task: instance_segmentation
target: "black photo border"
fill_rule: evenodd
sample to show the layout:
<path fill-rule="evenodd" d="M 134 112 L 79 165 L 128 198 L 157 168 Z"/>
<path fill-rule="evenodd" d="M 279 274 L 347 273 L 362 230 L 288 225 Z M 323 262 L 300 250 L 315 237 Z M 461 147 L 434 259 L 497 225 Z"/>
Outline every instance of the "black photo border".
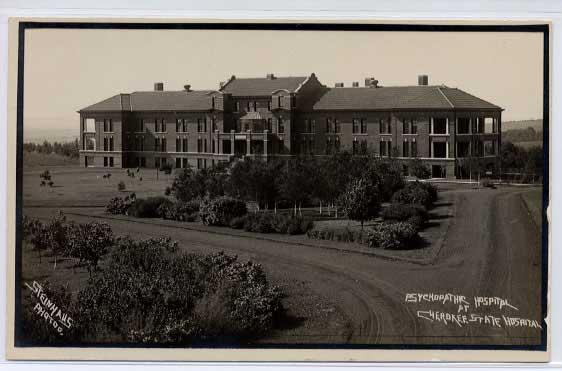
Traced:
<path fill-rule="evenodd" d="M 18 34 L 17 87 L 17 102 L 16 207 L 15 214 L 16 228 L 14 294 L 14 347 L 37 347 L 37 345 L 27 344 L 21 340 L 21 275 L 22 243 L 23 147 L 24 79 L 25 31 L 29 29 L 68 29 L 143 30 L 255 30 L 292 31 L 345 31 L 366 32 L 371 31 L 420 32 L 512 32 L 543 33 L 543 149 L 544 167 L 543 171 L 541 257 L 542 272 L 541 301 L 542 322 L 541 343 L 537 345 L 478 345 L 444 344 L 434 345 L 400 344 L 264 344 L 235 347 L 242 349 L 360 349 L 469 350 L 514 350 L 547 351 L 547 326 L 545 319 L 547 314 L 548 280 L 548 223 L 546 211 L 549 199 L 549 129 L 550 79 L 550 58 L 549 23 L 527 24 L 458 24 L 358 23 L 225 23 L 175 23 L 135 22 L 131 23 L 111 22 L 74 21 L 66 22 L 62 21 L 23 21 L 19 23 Z M 147 348 L 144 344 L 76 344 L 71 347 L 93 348 Z M 217 349 L 232 348 L 231 345 L 223 347 L 212 347 Z M 149 346 L 148 348 L 166 348 L 166 346 Z"/>

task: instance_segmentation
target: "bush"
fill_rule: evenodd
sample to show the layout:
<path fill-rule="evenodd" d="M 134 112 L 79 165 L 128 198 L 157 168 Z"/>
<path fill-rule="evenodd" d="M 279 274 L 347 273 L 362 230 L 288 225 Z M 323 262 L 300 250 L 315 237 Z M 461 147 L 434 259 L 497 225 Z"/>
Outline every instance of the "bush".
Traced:
<path fill-rule="evenodd" d="M 394 223 L 379 223 L 372 227 L 368 232 L 368 243 L 369 247 L 387 249 L 400 249 L 405 248 L 408 244 L 415 243 L 418 237 L 418 229 L 412 223 L 406 222 L 396 222 Z"/>
<path fill-rule="evenodd" d="M 360 221 L 362 226 L 363 226 L 364 221 L 373 219 L 377 216 L 380 209 L 381 199 L 379 191 L 379 187 L 372 179 L 366 178 L 358 178 L 351 181 L 348 185 L 344 193 L 338 198 L 338 205 L 341 206 L 342 210 L 351 220 Z"/>
<path fill-rule="evenodd" d="M 251 232 L 262 233 L 297 234 L 304 234 L 313 227 L 313 223 L 311 219 L 295 216 L 282 214 L 256 213 L 252 213 L 240 218 L 233 219 L 229 225 L 233 228 L 239 229 L 243 228 L 247 231 Z"/>
<path fill-rule="evenodd" d="M 167 163 L 165 163 L 160 166 L 159 171 L 163 172 L 167 175 L 171 174 L 173 169 L 171 164 Z"/>
<path fill-rule="evenodd" d="M 420 229 L 428 219 L 428 215 L 427 211 L 424 206 L 420 205 L 410 204 L 391 204 L 384 209 L 382 213 L 383 219 L 389 221 L 408 221 L 415 225 Z"/>
<path fill-rule="evenodd" d="M 125 185 L 124 181 L 120 181 L 118 184 L 117 189 L 118 187 L 118 191 L 124 191 L 126 189 L 126 185 Z"/>
<path fill-rule="evenodd" d="M 419 159 L 414 159 L 416 160 L 411 161 L 409 165 L 409 171 L 410 175 L 415 177 L 419 179 L 429 179 L 431 176 L 431 172 L 428 166 L 427 166 Z"/>
<path fill-rule="evenodd" d="M 415 204 L 422 205 L 426 207 L 430 207 L 433 202 L 437 199 L 437 191 L 434 186 L 428 183 L 423 183 L 417 182 L 410 182 L 402 189 L 396 192 L 392 197 L 392 203 Z"/>
<path fill-rule="evenodd" d="M 105 211 L 110 214 L 119 215 L 126 215 L 129 209 L 136 199 L 135 193 L 131 193 L 131 194 L 124 197 L 118 197 L 112 198 L 106 206 Z"/>
<path fill-rule="evenodd" d="M 482 187 L 485 187 L 493 189 L 497 188 L 495 186 L 495 185 L 491 179 L 485 178 L 486 179 L 482 179 L 481 182 L 480 181 Z"/>
<path fill-rule="evenodd" d="M 282 310 L 280 291 L 275 287 L 270 286 L 262 267 L 251 262 L 243 263 L 238 261 L 236 257 L 222 254 L 205 255 L 199 254 L 170 254 L 166 241 L 157 242 L 153 240 L 137 241 L 125 238 L 120 240 L 107 267 L 93 278 L 78 295 L 79 311 L 77 328 L 85 329 L 81 341 L 92 342 L 101 339 L 110 338 L 118 342 L 184 346 L 216 344 L 237 344 L 268 334 Z"/>
<path fill-rule="evenodd" d="M 352 243 L 354 242 L 359 243 L 366 243 L 366 232 L 359 229 L 352 229 L 346 226 L 341 226 L 337 227 L 326 227 L 317 229 L 313 228 L 307 232 L 307 237 L 311 239 L 324 240 Z"/>
<path fill-rule="evenodd" d="M 180 221 L 193 221 L 196 219 L 199 208 L 199 202 L 195 201 L 184 202 L 180 201 L 173 202 L 169 201 L 167 202 L 163 202 L 159 207 L 157 211 L 158 216 L 162 217 L 164 219 Z"/>
<path fill-rule="evenodd" d="M 230 227 L 234 229 L 243 229 L 247 218 L 244 216 L 240 217 L 236 217 L 232 218 L 229 224 Z"/>
<path fill-rule="evenodd" d="M 159 208 L 164 204 L 169 204 L 172 202 L 164 197 L 151 197 L 144 199 L 136 199 L 132 204 L 128 210 L 127 214 L 135 217 L 142 218 L 152 218 L 159 217 Z"/>
<path fill-rule="evenodd" d="M 228 226 L 231 220 L 231 219 L 245 215 L 247 211 L 245 202 L 232 198 L 223 196 L 213 199 L 205 198 L 201 201 L 199 211 L 199 216 L 201 220 L 205 225 Z"/>

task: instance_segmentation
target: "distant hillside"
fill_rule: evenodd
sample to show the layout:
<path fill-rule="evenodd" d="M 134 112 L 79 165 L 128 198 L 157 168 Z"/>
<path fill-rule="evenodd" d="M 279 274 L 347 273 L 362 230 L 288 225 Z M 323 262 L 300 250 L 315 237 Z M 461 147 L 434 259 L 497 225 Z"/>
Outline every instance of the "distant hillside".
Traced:
<path fill-rule="evenodd" d="M 501 125 L 502 127 L 502 131 L 506 131 L 516 129 L 526 129 L 529 127 L 533 128 L 536 131 L 542 131 L 543 127 L 543 123 L 542 119 L 535 119 L 531 120 L 508 121 L 502 121 Z"/>

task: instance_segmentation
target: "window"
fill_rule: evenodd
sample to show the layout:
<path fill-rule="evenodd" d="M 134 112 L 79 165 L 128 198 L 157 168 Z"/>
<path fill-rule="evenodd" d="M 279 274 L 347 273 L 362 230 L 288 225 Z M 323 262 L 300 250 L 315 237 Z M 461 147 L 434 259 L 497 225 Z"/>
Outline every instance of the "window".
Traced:
<path fill-rule="evenodd" d="M 176 139 L 176 152 L 181 152 L 181 146 L 182 142 L 180 138 L 178 136 Z"/>
<path fill-rule="evenodd" d="M 161 138 L 161 150 L 162 152 L 166 152 L 167 150 L 167 139 L 165 138 Z"/>
<path fill-rule="evenodd" d="M 166 120 L 162 119 L 161 120 L 155 119 L 155 126 L 156 132 L 166 132 L 166 126 L 165 121 Z"/>
<path fill-rule="evenodd" d="M 472 133 L 483 133 L 484 126 L 483 123 L 483 118 L 479 117 L 474 120 L 473 121 Z"/>
<path fill-rule="evenodd" d="M 103 148 L 104 151 L 108 151 L 108 138 L 106 137 L 104 137 L 104 141 Z"/>
<path fill-rule="evenodd" d="M 339 152 L 340 148 L 340 139 L 341 138 L 337 137 L 335 139 L 335 151 L 338 152 Z"/>
<path fill-rule="evenodd" d="M 215 109 L 215 97 L 212 97 L 211 102 L 212 109 Z"/>
<path fill-rule="evenodd" d="M 352 121 L 352 133 L 355 134 L 359 133 L 360 131 L 360 120 L 356 118 L 353 118 Z"/>
<path fill-rule="evenodd" d="M 203 162 L 201 158 L 198 158 L 197 161 L 197 167 L 198 169 L 202 169 L 203 167 Z"/>
<path fill-rule="evenodd" d="M 497 119 L 489 117 L 486 117 L 484 120 L 484 127 L 482 132 L 487 133 L 496 133 L 497 131 L 496 127 L 497 125 Z"/>
<path fill-rule="evenodd" d="M 268 118 L 267 120 L 267 124 L 265 125 L 267 125 L 266 129 L 270 132 L 272 131 L 272 118 Z"/>
<path fill-rule="evenodd" d="M 277 98 L 278 102 L 278 107 L 281 108 L 282 106 L 282 96 L 278 96 Z"/>
<path fill-rule="evenodd" d="M 207 153 L 208 151 L 207 144 L 207 140 L 205 137 L 204 142 L 204 152 Z"/>
<path fill-rule="evenodd" d="M 247 101 L 246 104 L 246 111 L 250 111 L 251 106 L 251 102 L 249 101 Z"/>
<path fill-rule="evenodd" d="M 294 107 L 292 108 L 296 107 L 296 97 L 297 96 L 293 95 L 291 97 L 291 107 Z"/>
<path fill-rule="evenodd" d="M 332 152 L 332 143 L 331 138 L 327 138 L 326 145 L 326 154 L 331 154 Z"/>
<path fill-rule="evenodd" d="M 445 142 L 434 142 L 432 143 L 433 149 L 433 158 L 447 158 L 447 143 Z"/>
<path fill-rule="evenodd" d="M 84 136 L 84 140 L 83 141 L 84 145 L 84 149 L 87 150 L 93 151 L 96 150 L 95 142 L 95 138 L 91 137 Z"/>
<path fill-rule="evenodd" d="M 383 156 L 387 156 L 387 146 L 386 141 L 380 141 L 380 146 L 379 153 L 381 157 Z"/>
<path fill-rule="evenodd" d="M 279 118 L 278 119 L 278 133 L 283 134 L 285 132 L 284 123 L 283 119 L 281 117 Z"/>
<path fill-rule="evenodd" d="M 145 119 L 141 119 L 136 123 L 138 124 L 137 131 L 138 132 L 144 132 L 145 125 L 144 120 Z"/>
<path fill-rule="evenodd" d="M 84 124 L 83 131 L 86 132 L 95 132 L 95 119 L 91 118 L 88 118 L 84 119 Z"/>
<path fill-rule="evenodd" d="M 156 152 L 160 151 L 160 140 L 159 138 L 155 138 L 154 141 L 154 149 Z"/>
<path fill-rule="evenodd" d="M 215 132 L 217 130 L 216 119 L 214 116 L 211 120 L 212 128 L 212 132 Z"/>
<path fill-rule="evenodd" d="M 188 160 L 187 158 L 183 158 L 182 161 L 182 167 L 184 168 L 188 168 L 189 164 L 188 165 Z"/>
<path fill-rule="evenodd" d="M 390 120 L 386 118 L 383 118 L 379 120 L 379 133 L 382 134 L 390 134 L 391 132 L 391 125 Z"/>
<path fill-rule="evenodd" d="M 202 132 L 203 130 L 203 122 L 201 118 L 198 118 L 197 121 L 197 130 L 198 132 Z"/>
<path fill-rule="evenodd" d="M 415 141 L 410 143 L 410 153 L 411 157 L 417 157 L 417 141 L 416 143 Z"/>
<path fill-rule="evenodd" d="M 188 152 L 188 138 L 183 138 L 182 141 L 183 142 L 182 149 L 183 152 Z"/>
<path fill-rule="evenodd" d="M 448 133 L 447 126 L 447 119 L 445 118 L 433 118 L 432 130 L 432 134 L 446 134 Z"/>
<path fill-rule="evenodd" d="M 403 120 L 403 134 L 410 134 L 410 123 L 411 123 L 410 119 L 406 118 L 404 119 Z"/>
<path fill-rule="evenodd" d="M 271 103 L 270 99 L 267 103 L 267 107 L 268 111 L 271 111 Z"/>
<path fill-rule="evenodd" d="M 111 137 L 109 139 L 109 151 L 114 151 L 114 139 L 115 138 Z"/>
<path fill-rule="evenodd" d="M 253 111 L 257 111 L 257 103 L 255 100 L 253 103 Z"/>
<path fill-rule="evenodd" d="M 357 139 L 354 139 L 352 143 L 352 152 L 353 154 L 357 154 L 359 150 L 359 145 L 357 141 Z"/>
<path fill-rule="evenodd" d="M 114 167 L 114 159 L 113 157 L 109 157 L 109 167 Z"/>
<path fill-rule="evenodd" d="M 363 118 L 360 120 L 361 128 L 361 132 L 362 134 L 366 134 L 367 133 L 367 129 L 366 120 L 367 119 Z"/>
<path fill-rule="evenodd" d="M 183 130 L 183 119 L 176 119 L 176 132 L 182 132 Z"/>
<path fill-rule="evenodd" d="M 108 166 L 108 157 L 103 157 L 103 166 L 106 167 Z"/>
<path fill-rule="evenodd" d="M 340 124 L 338 119 L 334 119 L 334 131 L 335 133 L 339 133 L 341 132 L 340 129 Z"/>
<path fill-rule="evenodd" d="M 197 143 L 197 152 L 202 152 L 202 139 L 200 138 L 198 138 Z"/>
<path fill-rule="evenodd" d="M 471 122 L 470 118 L 463 118 L 459 117 L 457 120 L 457 133 L 460 134 L 469 134 L 470 132 L 470 122 Z"/>
<path fill-rule="evenodd" d="M 311 122 L 311 131 L 309 132 L 314 133 L 316 132 L 316 123 L 314 119 L 312 119 Z"/>
<path fill-rule="evenodd" d="M 496 150 L 495 141 L 493 140 L 483 141 L 484 149 L 484 156 L 492 156 L 496 154 Z"/>
<path fill-rule="evenodd" d="M 237 101 L 235 103 L 235 111 L 238 112 L 240 111 L 240 103 L 241 102 Z"/>
<path fill-rule="evenodd" d="M 402 148 L 403 150 L 402 157 L 410 157 L 409 144 L 409 142 L 405 141 Z"/>
<path fill-rule="evenodd" d="M 144 151 L 144 137 L 136 137 L 136 150 L 139 151 Z"/>
<path fill-rule="evenodd" d="M 181 158 L 176 158 L 175 163 L 175 168 L 181 168 Z"/>
<path fill-rule="evenodd" d="M 113 124 L 112 119 L 104 119 L 103 122 L 103 131 L 106 132 L 113 132 Z"/>
<path fill-rule="evenodd" d="M 332 129 L 332 122 L 331 118 L 326 118 L 326 125 L 325 132 L 327 133 L 331 133 Z"/>
<path fill-rule="evenodd" d="M 411 134 L 417 134 L 417 119 L 411 119 Z"/>
<path fill-rule="evenodd" d="M 310 154 L 314 154 L 315 150 L 315 145 L 314 140 L 315 139 L 311 138 L 309 140 L 309 150 Z"/>

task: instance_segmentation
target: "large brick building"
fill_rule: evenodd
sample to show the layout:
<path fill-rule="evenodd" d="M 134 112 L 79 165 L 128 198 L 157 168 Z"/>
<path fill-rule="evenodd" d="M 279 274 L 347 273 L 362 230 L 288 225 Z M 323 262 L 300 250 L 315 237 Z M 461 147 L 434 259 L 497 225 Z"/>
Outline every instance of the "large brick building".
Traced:
<path fill-rule="evenodd" d="M 322 85 L 314 74 L 303 77 L 277 77 L 271 74 L 262 78 L 237 78 L 233 76 L 216 90 L 194 90 L 188 85 L 181 91 L 165 91 L 162 83 L 154 83 L 154 90 L 117 95 L 80 110 L 81 165 L 85 166 L 112 167 L 158 167 L 166 163 L 176 167 L 208 168 L 219 161 L 229 161 L 235 157 L 259 157 L 264 159 L 305 154 L 321 156 L 344 150 L 360 154 L 368 151 L 406 161 L 416 157 L 427 163 L 435 177 L 459 176 L 462 159 L 475 158 L 491 166 L 497 162 L 501 139 L 501 108 L 456 88 L 439 85 L 428 85 L 427 75 L 418 76 L 418 86 L 382 87 L 374 78 L 366 78 L 364 86 L 355 81 L 349 88 L 338 82 L 333 89 Z"/>

